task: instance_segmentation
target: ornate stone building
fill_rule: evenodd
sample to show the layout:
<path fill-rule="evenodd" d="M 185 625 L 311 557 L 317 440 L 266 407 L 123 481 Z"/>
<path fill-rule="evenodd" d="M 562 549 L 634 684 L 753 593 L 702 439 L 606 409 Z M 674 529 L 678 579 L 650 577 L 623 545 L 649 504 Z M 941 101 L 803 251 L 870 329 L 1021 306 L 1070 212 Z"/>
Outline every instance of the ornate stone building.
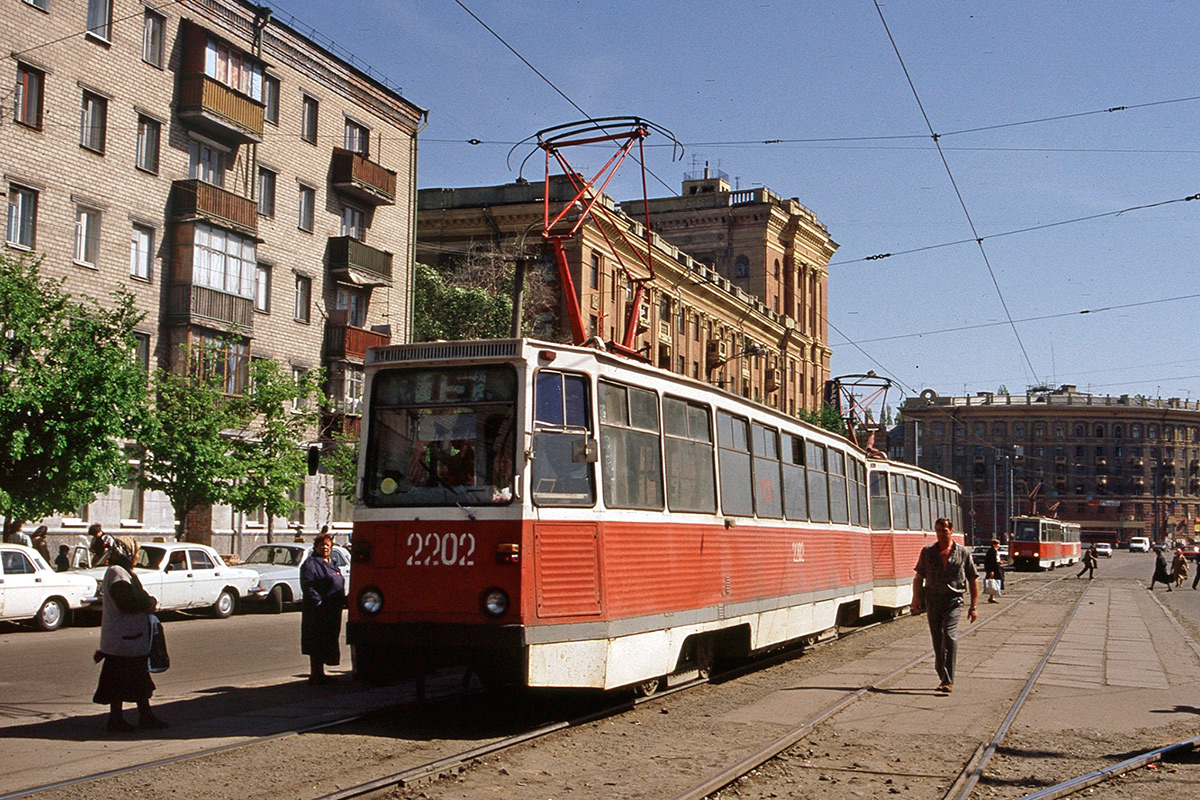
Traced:
<path fill-rule="evenodd" d="M 1195 537 L 1200 519 L 1200 403 L 1186 400 L 1088 394 L 1066 385 L 1015 396 L 986 393 L 961 397 L 942 397 L 928 390 L 902 404 L 904 459 L 959 481 L 962 486 L 967 533 L 977 541 L 989 540 L 995 531 L 1007 531 L 1011 514 L 1050 513 L 1081 525 L 1085 540 L 1126 544 L 1130 535 L 1146 535 L 1157 541 Z"/>
<path fill-rule="evenodd" d="M 684 182 L 684 197 L 649 200 L 655 275 L 642 309 L 635 348 L 660 367 L 713 383 L 792 414 L 820 407 L 831 351 L 826 343 L 827 264 L 837 246 L 814 215 L 795 200 L 783 200 L 764 189 L 733 193 L 722 177 Z M 469 247 L 484 245 L 506 246 L 520 240 L 546 270 L 553 270 L 552 259 L 539 238 L 545 184 L 520 182 L 501 186 L 420 190 L 418 204 L 418 260 L 435 266 L 461 258 Z M 596 219 L 590 217 L 566 252 L 588 333 L 610 341 L 620 340 L 634 290 L 614 256 L 614 247 L 626 247 L 619 237 L 606 233 Z M 643 202 L 616 204 L 608 197 L 600 199 L 636 237 L 643 237 Z M 564 178 L 551 182 L 552 203 L 568 201 L 575 193 Z M 626 253 L 625 264 L 638 263 Z"/>
<path fill-rule="evenodd" d="M 18 90 L 0 94 L 0 191 L 8 207 L 4 242 L 9 254 L 41 258 L 43 275 L 64 280 L 67 291 L 103 300 L 123 286 L 146 315 L 138 332 L 146 368 L 177 365 L 181 345 L 220 341 L 225 357 L 211 363 L 232 394 L 242 390 L 251 358 L 270 358 L 296 372 L 324 368 L 340 420 L 350 426 L 361 411 L 362 361 L 366 345 L 408 339 L 414 226 L 416 133 L 426 114 L 389 85 L 338 57 L 291 26 L 271 18 L 269 10 L 241 0 L 185 0 L 152 6 L 136 0 L 3 0 L 0 31 L 7 53 L 4 85 Z M 75 512 L 45 520 L 56 537 L 80 531 L 95 520 L 109 530 L 158 535 L 174 533 L 174 513 L 164 496 L 137 488 L 137 443 L 129 443 L 130 481 Z M 328 476 L 317 475 L 295 490 L 305 509 L 290 521 L 312 531 L 324 523 L 349 523 L 349 510 L 333 501 Z M 266 521 L 217 508 L 206 514 L 218 547 L 230 553 L 238 542 L 252 543 Z"/>

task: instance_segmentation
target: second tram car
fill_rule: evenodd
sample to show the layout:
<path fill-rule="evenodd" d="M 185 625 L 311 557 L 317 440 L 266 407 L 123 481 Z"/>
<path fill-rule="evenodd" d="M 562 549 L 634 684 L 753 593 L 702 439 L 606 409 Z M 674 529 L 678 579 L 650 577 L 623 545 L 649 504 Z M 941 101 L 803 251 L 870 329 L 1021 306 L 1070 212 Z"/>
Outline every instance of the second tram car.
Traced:
<path fill-rule="evenodd" d="M 357 674 L 374 683 L 450 665 L 467 666 L 489 681 L 530 686 L 609 689 L 639 685 L 649 692 L 664 679 L 704 672 L 719 655 L 743 655 L 813 636 L 881 609 L 897 611 L 910 604 L 913 569 L 921 546 L 934 541 L 934 520 L 944 516 L 960 522 L 959 488 L 954 482 L 911 465 L 874 458 L 842 437 L 706 384 L 594 348 L 524 340 L 441 342 L 371 348 L 367 355 L 365 410 L 347 633 Z"/>
<path fill-rule="evenodd" d="M 1052 569 L 1057 566 L 1073 564 L 1080 559 L 1080 524 L 1050 518 L 1033 516 L 1015 516 L 1012 520 L 1012 530 L 1010 536 L 1010 554 L 1014 568 L 1027 570 Z"/>

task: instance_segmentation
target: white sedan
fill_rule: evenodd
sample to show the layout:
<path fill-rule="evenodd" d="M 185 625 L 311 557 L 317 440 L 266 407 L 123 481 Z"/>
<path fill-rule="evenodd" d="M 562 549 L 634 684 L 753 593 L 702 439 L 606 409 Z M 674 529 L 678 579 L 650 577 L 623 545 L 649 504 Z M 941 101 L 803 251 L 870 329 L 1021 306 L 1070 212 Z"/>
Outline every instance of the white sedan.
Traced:
<path fill-rule="evenodd" d="M 76 572 L 58 573 L 51 568 L 33 548 L 15 544 L 2 544 L 0 548 L 0 620 L 32 620 L 39 630 L 52 631 L 62 626 L 68 620 L 68 611 L 82 608 L 96 601 L 97 595 L 97 578 Z"/>
<path fill-rule="evenodd" d="M 252 570 L 227 566 L 214 549 L 204 545 L 189 543 L 167 543 L 153 542 L 141 546 L 134 569 L 145 590 L 158 601 L 158 610 L 179 610 L 207 608 L 218 618 L 227 618 L 233 613 L 239 599 L 247 597 L 258 585 L 260 575 Z M 96 568 L 82 573 L 92 575 L 102 582 L 105 568 Z"/>
<path fill-rule="evenodd" d="M 301 599 L 299 576 L 301 566 L 311 554 L 312 546 L 298 543 L 277 543 L 261 545 L 255 548 L 244 562 L 243 567 L 257 571 L 260 576 L 260 583 L 248 599 L 264 601 L 269 612 L 280 613 L 286 603 L 297 602 Z M 335 544 L 330 556 L 332 562 L 344 576 L 347 593 L 349 589 L 350 553 L 344 548 Z"/>

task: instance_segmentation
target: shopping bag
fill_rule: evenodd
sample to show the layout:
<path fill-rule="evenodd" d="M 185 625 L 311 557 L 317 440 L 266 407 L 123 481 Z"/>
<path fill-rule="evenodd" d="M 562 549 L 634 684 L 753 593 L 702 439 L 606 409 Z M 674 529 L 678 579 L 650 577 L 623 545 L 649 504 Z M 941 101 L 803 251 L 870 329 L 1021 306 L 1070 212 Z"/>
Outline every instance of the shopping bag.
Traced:
<path fill-rule="evenodd" d="M 1001 586 L 999 578 L 986 578 L 984 581 L 984 593 L 990 596 L 997 597 L 1001 597 Z"/>
<path fill-rule="evenodd" d="M 148 671 L 152 673 L 160 673 L 166 671 L 170 665 L 170 660 L 161 623 L 156 615 L 150 614 L 149 618 L 151 642 L 151 647 L 148 659 Z"/>

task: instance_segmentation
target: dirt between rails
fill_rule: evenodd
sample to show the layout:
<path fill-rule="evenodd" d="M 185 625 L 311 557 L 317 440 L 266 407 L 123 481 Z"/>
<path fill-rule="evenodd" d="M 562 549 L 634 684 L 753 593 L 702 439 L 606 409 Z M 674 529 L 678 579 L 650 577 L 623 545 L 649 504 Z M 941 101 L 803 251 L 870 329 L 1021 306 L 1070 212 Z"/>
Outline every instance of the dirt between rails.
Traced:
<path fill-rule="evenodd" d="M 703 686 L 486 758 L 435 781 L 375 794 L 397 800 L 468 798 L 672 798 L 772 740 L 846 694 L 926 652 L 930 646 L 924 617 L 905 617 L 720 684 Z M 1046 588 L 1028 613 L 1002 615 L 961 641 L 958 685 L 950 697 L 931 692 L 937 681 L 928 660 L 818 727 L 782 756 L 711 796 L 722 798 L 940 798 L 979 744 L 990 738 L 1031 669 L 1081 589 L 1073 582 Z M 156 798 L 312 798 L 432 760 L 518 730 L 545 712 L 536 700 L 493 697 L 484 702 L 440 703 L 402 715 L 376 716 L 350 728 L 302 735 L 132 774 L 83 787 L 69 787 L 38 795 L 45 800 Z M 1200 657 L 1169 639 L 1177 630 L 1155 631 L 1153 649 L 1177 667 L 1162 690 L 1058 685 L 1036 690 L 972 796 L 1006 800 L 1197 733 L 1196 687 L 1200 682 Z M 1200 766 L 1191 758 L 1146 769 L 1092 789 L 1090 796 L 1122 798 L 1200 797 Z M 984 605 L 982 622 L 1007 607 Z M 575 700 L 551 699 L 558 711 Z M 1156 610 L 1139 605 L 1150 619 Z"/>

